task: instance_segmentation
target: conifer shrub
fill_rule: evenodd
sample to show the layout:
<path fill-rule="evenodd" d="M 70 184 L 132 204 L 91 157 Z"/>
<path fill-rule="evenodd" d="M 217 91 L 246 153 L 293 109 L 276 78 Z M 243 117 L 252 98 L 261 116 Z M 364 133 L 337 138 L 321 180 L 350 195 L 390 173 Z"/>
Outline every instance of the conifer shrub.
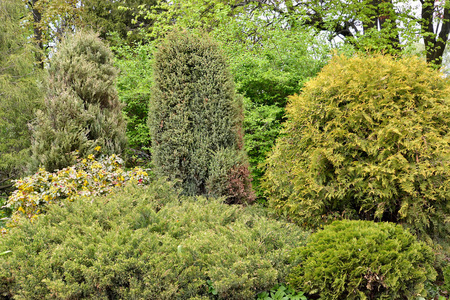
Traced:
<path fill-rule="evenodd" d="M 185 195 L 199 195 L 216 194 L 220 191 L 225 192 L 224 196 L 228 196 L 227 192 L 230 185 L 242 187 L 234 190 L 229 198 L 250 202 L 254 199 L 249 176 L 247 159 L 244 153 L 242 124 L 243 120 L 242 97 L 235 94 L 233 80 L 227 68 L 226 59 L 219 49 L 218 45 L 205 35 L 196 35 L 186 31 L 175 31 L 160 45 L 154 56 L 154 70 L 153 89 L 149 115 L 149 126 L 152 138 L 153 159 L 156 173 L 178 183 Z M 216 164 L 212 161 L 217 158 L 222 159 L 224 154 L 232 156 L 227 159 L 228 170 L 223 170 L 224 174 L 239 173 L 231 176 L 234 182 L 229 182 L 215 186 L 219 181 L 210 178 L 212 172 L 210 167 Z"/>
<path fill-rule="evenodd" d="M 206 188 L 208 192 L 208 196 L 217 197 L 215 198 L 225 195 L 225 202 L 230 204 L 235 203 L 245 203 L 254 197 L 252 190 L 247 188 L 251 186 L 250 175 L 248 165 L 244 164 L 246 160 L 245 154 L 242 152 L 236 153 L 235 149 L 221 149 L 215 153 L 211 160 L 209 167 L 209 176 L 206 182 Z"/>
<path fill-rule="evenodd" d="M 415 299 L 420 296 L 426 297 L 425 282 L 435 280 L 436 272 L 433 267 L 434 255 L 430 247 L 419 241 L 410 233 L 399 225 L 383 222 L 342 220 L 336 221 L 311 235 L 308 240 L 306 246 L 293 251 L 293 260 L 299 262 L 297 266 L 293 267 L 287 278 L 291 285 L 312 295 L 318 295 L 322 299 Z"/>
<path fill-rule="evenodd" d="M 122 106 L 119 102 L 115 86 L 117 72 L 113 62 L 113 55 L 107 46 L 93 33 L 80 32 L 64 39 L 57 47 L 57 52 L 51 57 L 49 72 L 49 91 L 45 100 L 45 105 L 42 110 L 38 111 L 36 119 L 33 125 L 32 154 L 32 168 L 36 170 L 41 166 L 49 172 L 75 164 L 72 152 L 78 150 L 81 156 L 84 157 L 94 152 L 95 147 L 101 146 L 104 153 L 120 155 L 126 146 L 125 123 L 121 110 Z"/>
<path fill-rule="evenodd" d="M 447 239 L 450 233 L 449 215 L 450 183 L 450 138 L 448 129 L 450 125 L 450 81 L 415 57 L 402 58 L 397 60 L 389 56 L 375 55 L 370 57 L 356 56 L 351 58 L 335 56 L 316 78 L 307 83 L 301 95 L 291 96 L 287 111 L 288 120 L 275 148 L 267 161 L 267 171 L 264 184 L 271 207 L 280 213 L 286 214 L 306 227 L 316 227 L 335 218 L 350 218 L 389 221 L 409 226 L 416 234 Z"/>
<path fill-rule="evenodd" d="M 270 219 L 265 211 L 257 207 L 230 206 L 217 199 L 179 196 L 169 184 L 160 180 L 145 186 L 127 185 L 107 195 L 85 198 L 72 202 L 64 202 L 64 206 L 51 206 L 46 213 L 31 223 L 24 219 L 6 235 L 0 239 L 0 251 L 13 250 L 7 255 L 0 256 L 0 294 L 21 299 L 192 299 L 255 299 L 257 294 L 271 288 L 286 277 L 290 250 L 305 242 L 306 235 L 297 225 Z"/>

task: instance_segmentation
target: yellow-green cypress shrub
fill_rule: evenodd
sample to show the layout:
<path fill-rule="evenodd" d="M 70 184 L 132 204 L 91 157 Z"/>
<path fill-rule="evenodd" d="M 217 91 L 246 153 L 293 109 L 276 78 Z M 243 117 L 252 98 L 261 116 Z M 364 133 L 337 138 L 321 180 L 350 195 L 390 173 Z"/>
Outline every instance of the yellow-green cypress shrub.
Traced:
<path fill-rule="evenodd" d="M 271 207 L 280 213 L 286 214 L 299 223 L 309 227 L 315 227 L 332 219 L 346 217 L 370 220 L 382 220 L 405 224 L 420 234 L 437 237 L 448 237 L 450 230 L 449 216 L 450 212 L 450 137 L 449 133 L 450 117 L 450 81 L 416 57 L 409 57 L 396 60 L 389 56 L 375 55 L 351 57 L 335 56 L 316 78 L 307 83 L 302 94 L 291 96 L 287 111 L 287 121 L 282 135 L 267 162 L 265 186 Z"/>
<path fill-rule="evenodd" d="M 247 159 L 243 151 L 242 121 L 243 117 L 241 96 L 235 94 L 233 79 L 227 68 L 226 60 L 218 45 L 206 35 L 196 35 L 187 31 L 175 31 L 159 46 L 154 56 L 154 83 L 149 112 L 149 126 L 152 138 L 153 159 L 156 174 L 167 177 L 181 187 L 185 195 L 217 195 L 217 191 L 222 191 L 221 195 L 228 196 L 229 202 L 248 202 L 254 200 Z M 214 169 L 215 175 L 212 168 L 215 159 L 227 160 L 222 166 L 228 166 L 223 170 Z M 218 173 L 226 175 L 227 181 L 209 180 L 210 176 L 217 176 Z M 230 186 L 240 186 L 237 189 L 233 188 L 230 196 Z M 239 191 L 237 196 L 235 191 Z"/>
<path fill-rule="evenodd" d="M 84 157 L 95 152 L 95 147 L 100 146 L 105 154 L 121 154 L 126 145 L 125 123 L 121 110 L 122 106 L 118 99 L 117 92 L 115 87 L 117 71 L 114 65 L 112 51 L 93 33 L 80 32 L 64 39 L 57 47 L 57 52 L 51 57 L 49 72 L 50 76 L 49 89 L 43 109 L 39 111 L 33 125 L 32 154 L 32 168 L 36 169 L 41 166 L 48 171 L 52 171 L 66 167 L 75 163 L 73 152 L 77 150 L 80 156 Z"/>
<path fill-rule="evenodd" d="M 443 274 L 444 280 L 443 285 L 443 289 L 447 291 L 447 293 L 450 292 L 450 263 L 446 263 L 448 264 L 443 268 Z"/>

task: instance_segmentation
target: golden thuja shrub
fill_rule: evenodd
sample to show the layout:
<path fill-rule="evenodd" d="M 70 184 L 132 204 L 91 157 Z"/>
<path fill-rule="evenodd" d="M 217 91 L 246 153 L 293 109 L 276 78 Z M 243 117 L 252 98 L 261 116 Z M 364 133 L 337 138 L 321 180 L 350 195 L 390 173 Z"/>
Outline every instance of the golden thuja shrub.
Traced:
<path fill-rule="evenodd" d="M 450 137 L 449 133 L 450 117 L 450 88 L 448 79 L 416 57 L 397 59 L 384 55 L 362 56 L 351 57 L 335 56 L 316 78 L 307 83 L 301 95 L 291 96 L 287 111 L 287 120 L 282 134 L 266 163 L 267 171 L 264 184 L 271 208 L 307 227 L 318 227 L 335 219 L 350 218 L 388 221 L 405 224 L 419 234 L 437 237 L 448 237 L 450 230 L 449 216 L 450 182 Z"/>

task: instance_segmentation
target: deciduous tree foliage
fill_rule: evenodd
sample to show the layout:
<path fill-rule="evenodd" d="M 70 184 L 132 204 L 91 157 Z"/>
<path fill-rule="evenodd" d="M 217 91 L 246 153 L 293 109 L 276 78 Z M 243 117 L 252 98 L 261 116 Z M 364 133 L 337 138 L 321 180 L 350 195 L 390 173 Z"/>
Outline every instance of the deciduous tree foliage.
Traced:
<path fill-rule="evenodd" d="M 26 23 L 33 32 L 33 38 L 36 44 L 42 51 L 38 53 L 37 58 L 43 68 L 45 59 L 44 52 L 47 56 L 53 47 L 67 34 L 82 30 L 89 29 L 99 33 L 100 37 L 104 39 L 109 38 L 112 33 L 116 33 L 120 37 L 119 41 L 126 41 L 130 43 L 142 40 L 142 30 L 152 25 L 153 21 L 144 18 L 134 17 L 142 6 L 148 9 L 155 5 L 156 0 L 128 0 L 122 1 L 88 0 L 24 0 L 25 6 L 28 10 L 28 14 L 24 17 L 28 22 Z M 110 39 L 116 42 L 119 40 Z"/>
<path fill-rule="evenodd" d="M 154 163 L 158 174 L 178 182 L 186 195 L 207 194 L 217 196 L 217 191 L 223 191 L 229 202 L 246 202 L 253 199 L 247 161 L 243 153 L 242 120 L 242 98 L 235 94 L 233 81 L 227 67 L 226 61 L 217 44 L 205 35 L 199 36 L 186 31 L 175 31 L 160 46 L 154 57 L 154 85 L 149 116 L 149 126 L 151 130 Z M 228 179 L 224 184 L 220 179 L 223 175 Z M 216 160 L 223 162 L 217 165 Z"/>
<path fill-rule="evenodd" d="M 135 156 L 140 158 L 144 157 L 149 158 L 151 146 L 151 139 L 147 123 L 149 102 L 151 93 L 152 77 L 152 62 L 154 47 L 150 44 L 130 46 L 126 44 L 112 47 L 115 54 L 115 60 L 116 64 L 120 70 L 117 81 L 117 86 L 119 98 L 125 105 L 123 109 L 127 122 L 127 134 L 129 149 Z"/>
<path fill-rule="evenodd" d="M 427 0 L 421 1 L 395 0 L 351 0 L 347 1 L 325 0 L 211 0 L 205 1 L 185 0 L 159 1 L 158 9 L 142 9 L 138 15 L 154 20 L 156 25 L 151 30 L 150 35 L 156 36 L 161 35 L 176 24 L 186 27 L 193 28 L 201 27 L 210 30 L 222 24 L 229 25 L 236 20 L 242 29 L 241 37 L 257 42 L 259 38 L 260 33 L 278 26 L 282 28 L 293 28 L 304 26 L 315 28 L 319 32 L 325 33 L 329 36 L 329 40 L 342 40 L 360 50 L 368 50 L 383 51 L 387 53 L 398 54 L 405 46 L 410 45 L 423 38 L 426 49 L 425 53 L 427 61 L 439 67 L 442 63 L 442 57 L 450 33 L 450 2 Z"/>
<path fill-rule="evenodd" d="M 100 37 L 105 39 L 109 38 L 110 34 L 115 32 L 121 40 L 126 41 L 130 44 L 137 41 L 141 41 L 143 37 L 142 30 L 144 30 L 152 25 L 153 21 L 142 17 L 134 18 L 141 8 L 151 9 L 156 4 L 156 0 L 127 0 L 121 1 L 99 0 L 81 0 L 83 10 L 81 15 L 84 25 L 89 27 L 99 33 Z"/>
<path fill-rule="evenodd" d="M 29 12 L 26 18 L 30 27 L 32 28 L 34 41 L 40 50 L 41 50 L 36 57 L 42 68 L 44 67 L 45 54 L 49 53 L 52 45 L 54 45 L 61 40 L 65 33 L 74 32 L 75 27 L 81 26 L 80 14 L 82 9 L 78 0 L 25 0 L 25 5 Z"/>
<path fill-rule="evenodd" d="M 30 134 L 27 123 L 32 120 L 34 112 L 43 101 L 42 93 L 38 81 L 42 74 L 36 70 L 34 65 L 33 46 L 28 42 L 25 30 L 20 26 L 21 19 L 26 13 L 23 3 L 19 0 L 5 0 L 0 2 L 0 20 L 2 29 L 0 31 L 0 187 L 6 185 L 8 180 L 15 178 L 23 173 L 29 158 Z"/>
<path fill-rule="evenodd" d="M 323 1 L 287 0 L 286 9 L 280 14 L 289 17 L 301 18 L 304 25 L 311 25 L 320 30 L 327 31 L 333 36 L 341 37 L 361 50 L 371 49 L 396 54 L 402 48 L 423 38 L 425 45 L 425 55 L 428 62 L 438 67 L 442 66 L 442 57 L 450 34 L 450 4 L 449 0 L 439 1 L 429 0 L 413 1 L 401 0 L 397 1 L 391 0 L 337 1 L 330 0 Z M 277 7 L 272 2 L 271 7 Z"/>
<path fill-rule="evenodd" d="M 72 36 L 67 37 L 58 47 L 58 51 L 52 57 L 50 69 L 50 90 L 46 97 L 44 108 L 37 113 L 37 117 L 33 127 L 32 155 L 34 168 L 43 165 L 48 172 L 71 165 L 75 163 L 74 151 L 78 151 L 78 155 L 85 156 L 93 151 L 94 147 L 101 146 L 104 153 L 109 154 L 120 154 L 126 145 L 125 124 L 121 110 L 122 106 L 118 100 L 115 82 L 117 72 L 113 64 L 113 57 L 111 51 L 95 34 L 80 32 Z"/>
<path fill-rule="evenodd" d="M 271 207 L 280 213 L 287 213 L 293 220 L 310 227 L 318 226 L 331 217 L 346 217 L 397 222 L 407 225 L 418 233 L 434 237 L 448 237 L 450 230 L 449 216 L 450 178 L 450 138 L 448 129 L 450 125 L 450 83 L 442 74 L 429 68 L 426 63 L 416 58 L 405 58 L 397 61 L 388 56 L 377 55 L 372 57 L 335 57 L 314 80 L 307 83 L 302 94 L 291 97 L 287 111 L 288 121 L 276 146 L 268 160 L 265 184 Z"/>
<path fill-rule="evenodd" d="M 250 45 L 236 40 L 231 40 L 223 43 L 228 55 L 231 69 L 236 85 L 237 91 L 245 97 L 245 109 L 244 130 L 245 148 L 248 154 L 253 176 L 253 186 L 259 200 L 263 200 L 263 192 L 260 188 L 259 183 L 265 169 L 261 165 L 273 146 L 284 121 L 284 112 L 288 96 L 300 92 L 304 82 L 316 75 L 329 59 L 329 48 L 320 44 L 322 41 L 305 30 L 297 29 L 286 30 L 282 29 L 274 29 L 262 37 L 258 43 Z M 227 36 L 232 37 L 233 33 L 229 30 Z M 225 38 L 219 34 L 219 38 Z"/>

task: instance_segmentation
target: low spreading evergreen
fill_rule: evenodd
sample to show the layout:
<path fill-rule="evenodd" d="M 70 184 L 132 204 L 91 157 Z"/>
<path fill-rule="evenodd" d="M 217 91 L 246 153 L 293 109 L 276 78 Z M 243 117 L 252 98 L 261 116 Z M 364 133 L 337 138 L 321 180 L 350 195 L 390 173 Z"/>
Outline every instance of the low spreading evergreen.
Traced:
<path fill-rule="evenodd" d="M 37 113 L 37 117 L 33 125 L 32 156 L 34 170 L 41 166 L 48 171 L 52 171 L 66 167 L 75 163 L 76 157 L 73 152 L 78 150 L 77 155 L 84 157 L 93 152 L 95 148 L 100 146 L 105 154 L 121 154 L 126 145 L 125 122 L 121 112 L 122 106 L 118 99 L 115 84 L 116 70 L 113 64 L 113 56 L 110 50 L 96 35 L 91 33 L 80 32 L 68 37 L 58 45 L 58 50 L 50 60 L 50 68 L 49 91 L 45 100 L 45 106 Z"/>
<path fill-rule="evenodd" d="M 263 210 L 253 206 L 247 207 L 226 205 L 219 200 L 200 197 L 181 197 L 166 182 L 156 181 L 147 186 L 126 186 L 123 190 L 117 187 L 109 196 L 82 198 L 64 205 L 50 205 L 46 213 L 31 222 L 24 218 L 0 240 L 0 252 L 13 251 L 0 256 L 0 297 L 19 299 L 223 299 L 255 299 L 257 294 L 270 289 L 287 275 L 290 250 L 304 243 L 306 235 L 295 225 L 270 219 Z"/>
<path fill-rule="evenodd" d="M 156 174 L 167 177 L 181 187 L 186 195 L 225 195 L 228 203 L 239 203 L 252 201 L 254 197 L 251 188 L 251 183 L 247 160 L 243 150 L 242 123 L 242 98 L 235 94 L 233 80 L 227 68 L 226 61 L 217 44 L 205 35 L 199 36 L 186 31 L 176 31 L 169 35 L 159 47 L 154 56 L 154 85 L 149 115 L 149 123 L 152 139 L 153 158 Z"/>

